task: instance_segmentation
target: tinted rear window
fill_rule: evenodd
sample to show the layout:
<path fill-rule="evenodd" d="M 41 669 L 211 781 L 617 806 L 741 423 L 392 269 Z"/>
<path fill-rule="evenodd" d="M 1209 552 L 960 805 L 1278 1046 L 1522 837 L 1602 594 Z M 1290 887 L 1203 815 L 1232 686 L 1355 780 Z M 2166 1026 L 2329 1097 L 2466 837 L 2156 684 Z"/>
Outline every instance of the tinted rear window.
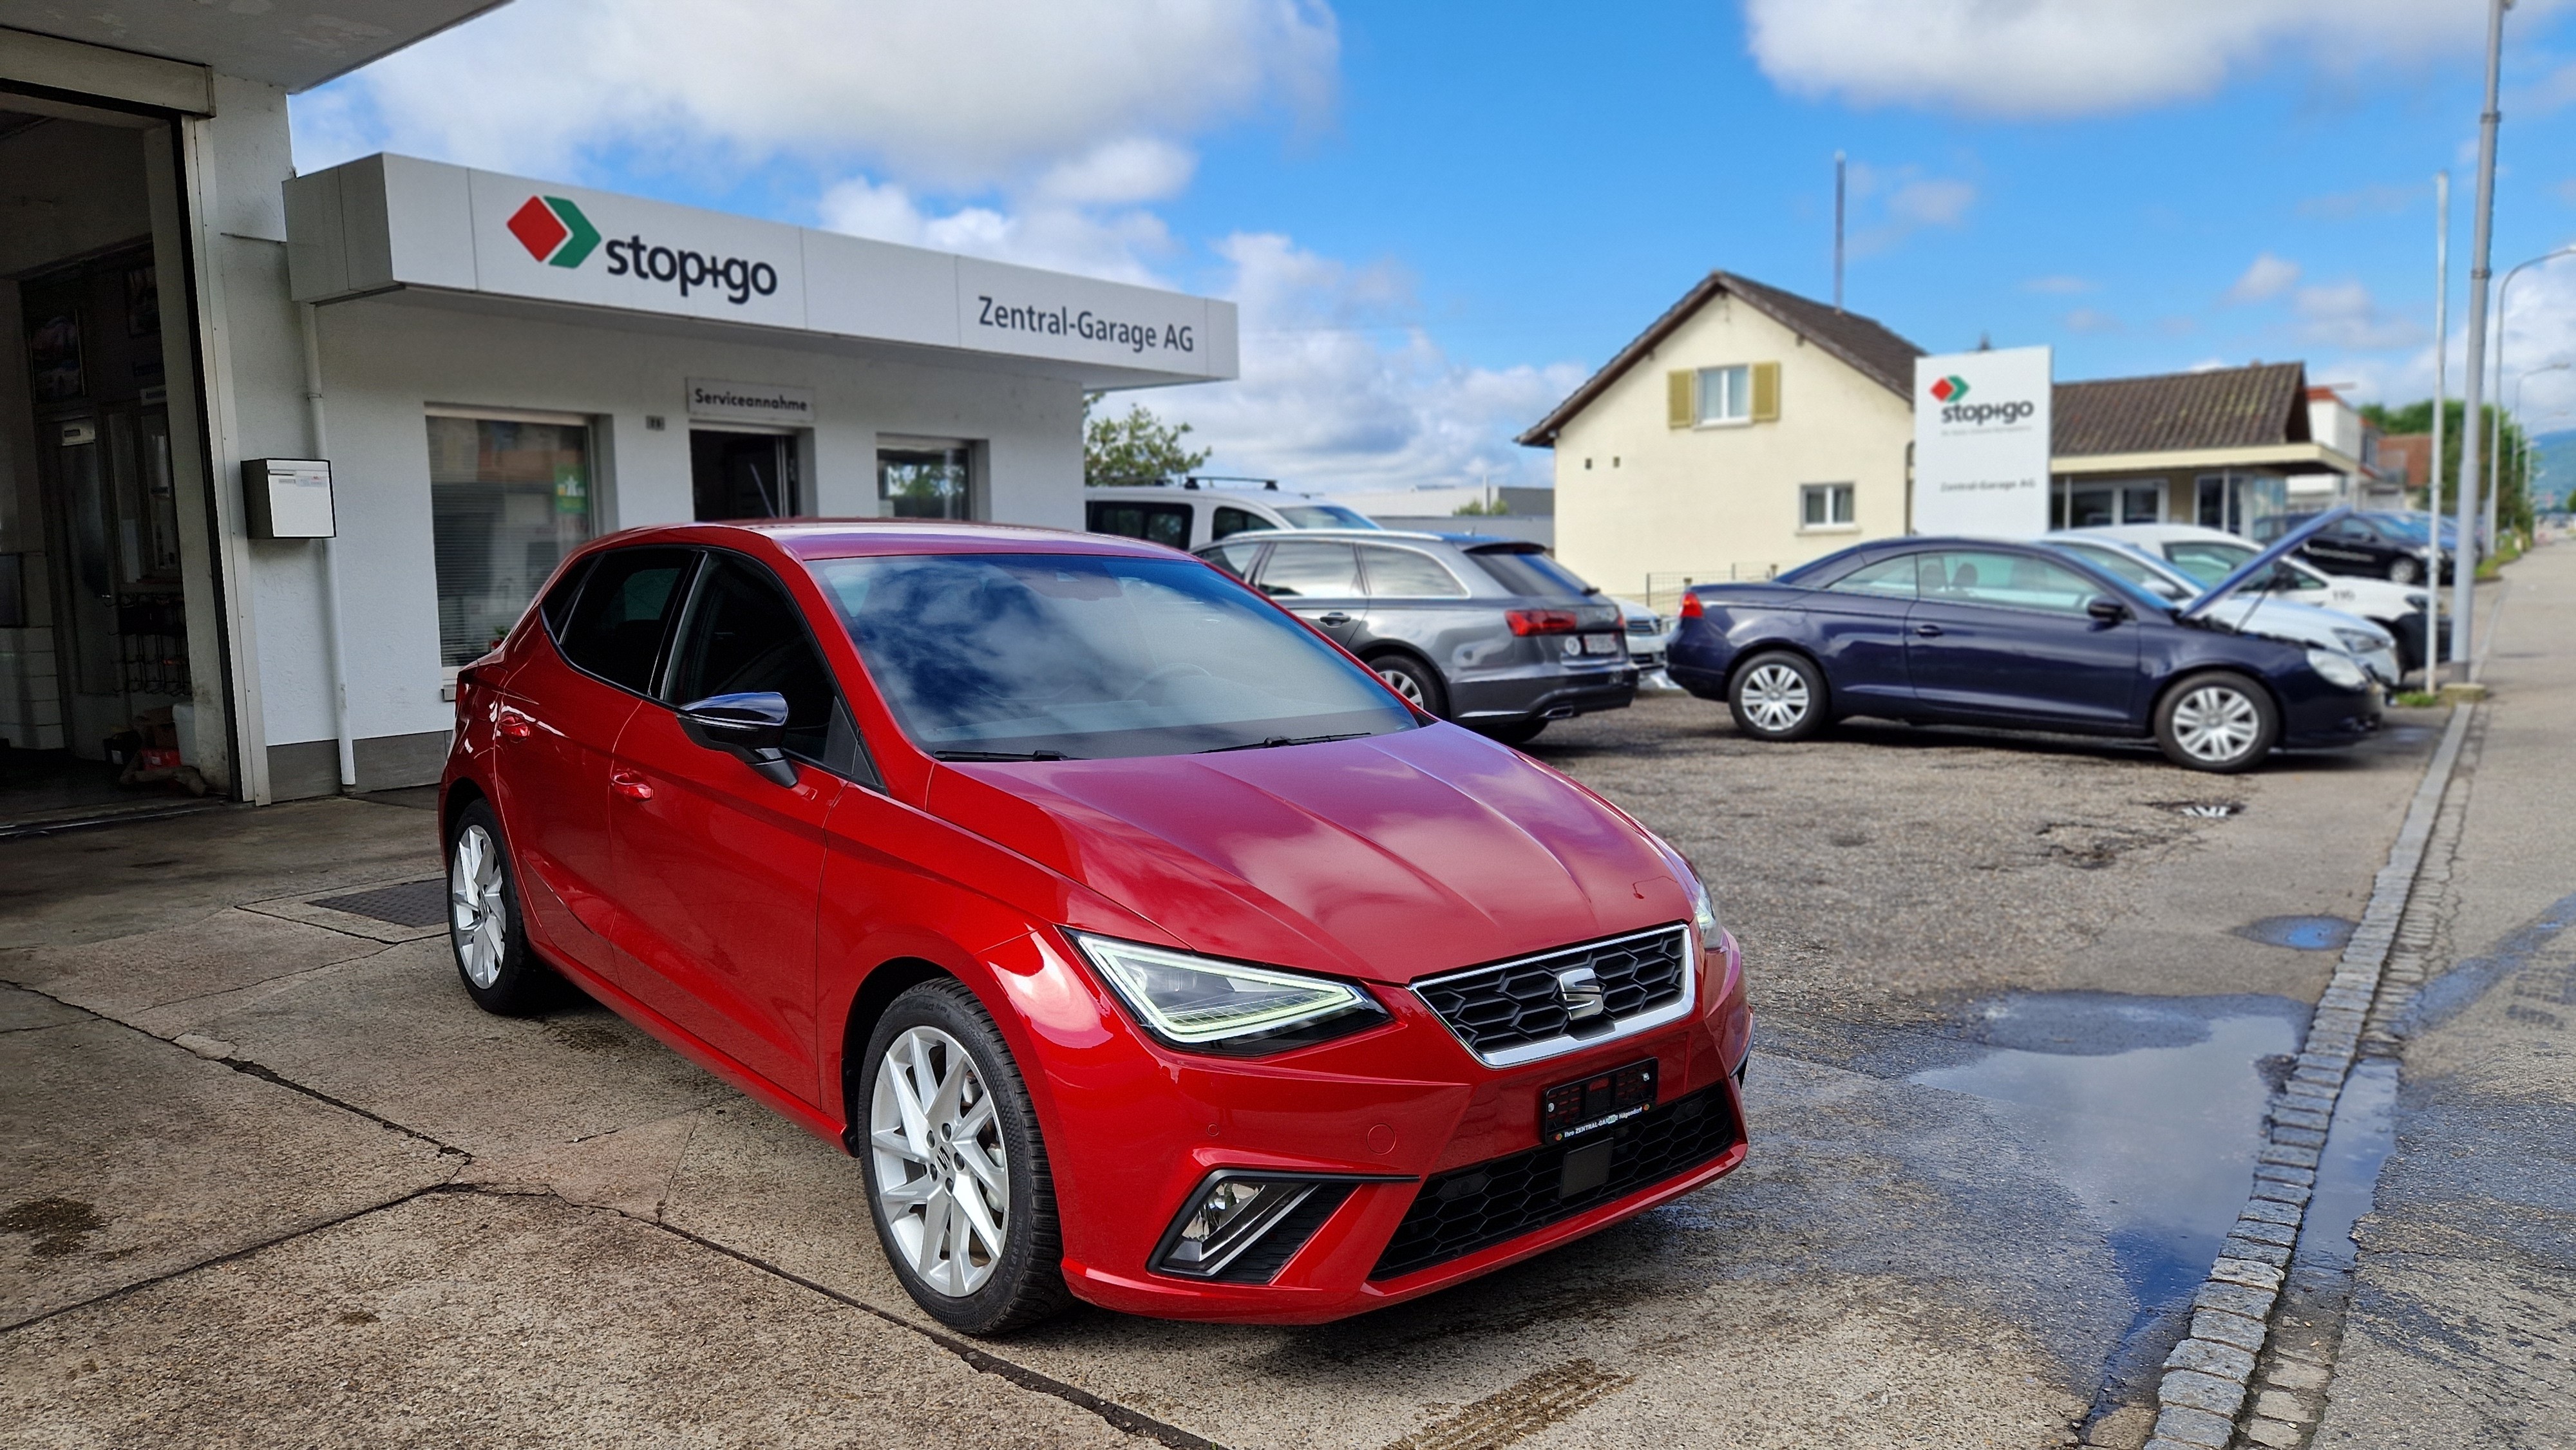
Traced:
<path fill-rule="evenodd" d="M 1557 598 L 1582 598 L 1596 592 L 1589 584 L 1546 554 L 1535 552 L 1474 552 L 1467 556 L 1506 590 L 1517 595 Z"/>

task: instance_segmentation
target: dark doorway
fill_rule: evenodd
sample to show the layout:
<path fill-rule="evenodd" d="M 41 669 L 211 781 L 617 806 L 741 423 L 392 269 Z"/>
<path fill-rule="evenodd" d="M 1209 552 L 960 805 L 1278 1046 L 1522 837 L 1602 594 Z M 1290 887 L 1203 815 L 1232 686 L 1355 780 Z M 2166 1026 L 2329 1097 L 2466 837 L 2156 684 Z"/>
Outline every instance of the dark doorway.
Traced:
<path fill-rule="evenodd" d="M 691 436 L 694 518 L 700 522 L 790 517 L 799 513 L 794 438 L 779 434 L 692 430 Z"/>

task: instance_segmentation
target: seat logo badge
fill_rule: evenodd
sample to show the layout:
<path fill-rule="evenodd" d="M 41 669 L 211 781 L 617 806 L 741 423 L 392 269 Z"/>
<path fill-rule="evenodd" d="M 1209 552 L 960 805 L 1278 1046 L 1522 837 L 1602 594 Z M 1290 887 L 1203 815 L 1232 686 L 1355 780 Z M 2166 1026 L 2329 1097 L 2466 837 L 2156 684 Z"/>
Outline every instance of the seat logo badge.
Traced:
<path fill-rule="evenodd" d="M 504 223 L 509 231 L 536 260 L 558 267 L 571 268 L 579 266 L 601 242 L 601 234 L 573 202 L 565 198 L 533 196 Z"/>
<path fill-rule="evenodd" d="M 1605 1011 L 1604 990 L 1594 970 L 1589 967 L 1574 967 L 1556 973 L 1558 993 L 1569 1021 L 1580 1022 L 1601 1016 Z"/>

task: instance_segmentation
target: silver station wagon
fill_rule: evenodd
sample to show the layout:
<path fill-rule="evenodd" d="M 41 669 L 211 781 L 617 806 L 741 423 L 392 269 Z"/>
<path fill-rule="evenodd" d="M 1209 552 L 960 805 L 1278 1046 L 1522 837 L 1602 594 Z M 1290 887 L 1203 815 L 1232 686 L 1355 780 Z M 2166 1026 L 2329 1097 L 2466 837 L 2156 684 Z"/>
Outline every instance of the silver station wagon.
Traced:
<path fill-rule="evenodd" d="M 1640 674 L 1630 657 L 1620 607 L 1558 563 L 1539 544 L 1512 540 L 1459 541 L 1431 533 L 1307 529 L 1239 535 L 1199 549 L 1197 555 L 1246 580 L 1350 650 L 1420 708 L 1516 746 L 1537 737 L 1549 721 L 1630 705 Z"/>

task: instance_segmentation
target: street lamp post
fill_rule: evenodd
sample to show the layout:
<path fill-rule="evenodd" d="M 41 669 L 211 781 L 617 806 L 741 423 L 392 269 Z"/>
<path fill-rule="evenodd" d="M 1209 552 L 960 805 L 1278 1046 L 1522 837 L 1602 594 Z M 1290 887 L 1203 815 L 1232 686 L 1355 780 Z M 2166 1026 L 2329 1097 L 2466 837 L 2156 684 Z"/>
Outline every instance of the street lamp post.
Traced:
<path fill-rule="evenodd" d="M 2469 280 L 2467 330 L 2465 353 L 2463 454 L 2459 487 L 2458 524 L 2461 535 L 2454 552 L 2453 667 L 2462 681 L 2470 678 L 2474 564 L 2472 557 L 2475 520 L 2472 504 L 2478 476 L 2483 369 L 2487 351 L 2485 328 L 2490 279 L 2491 242 L 2503 27 L 2508 0 L 2490 0 L 2483 105 L 2479 120 L 2479 141 Z"/>
<path fill-rule="evenodd" d="M 2497 292 L 2495 358 L 2500 404 L 2505 373 L 2505 344 L 2509 318 L 2509 299 L 2511 283 L 2524 269 L 2576 254 L 2576 244 L 2570 244 L 2519 263 L 2506 272 Z M 2498 539 L 2498 501 L 2500 493 L 2501 428 L 2505 410 L 2500 406 L 2490 424 L 2489 474 L 2484 516 L 2486 548 L 2492 551 Z M 2474 428 L 2476 419 L 2463 419 L 2467 426 Z"/>

